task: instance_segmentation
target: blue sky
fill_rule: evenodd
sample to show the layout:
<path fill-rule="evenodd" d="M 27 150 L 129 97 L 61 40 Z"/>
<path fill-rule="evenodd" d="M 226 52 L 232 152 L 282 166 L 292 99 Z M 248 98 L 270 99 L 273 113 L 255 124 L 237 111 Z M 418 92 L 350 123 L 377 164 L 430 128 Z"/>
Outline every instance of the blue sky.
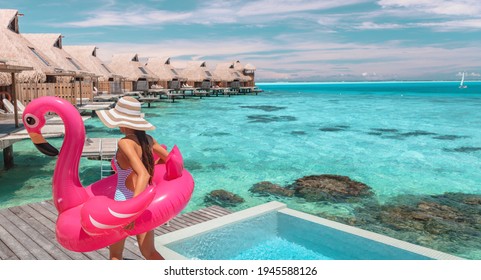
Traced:
<path fill-rule="evenodd" d="M 99 47 L 98 56 L 108 62 L 114 53 L 138 53 L 140 57 L 159 56 L 169 56 L 174 65 L 181 67 L 189 60 L 205 60 L 210 68 L 221 62 L 239 60 L 243 63 L 253 63 L 257 68 L 257 79 L 267 81 L 279 80 L 302 81 L 399 80 L 411 80 L 432 79 L 455 80 L 460 79 L 460 72 L 468 72 L 466 80 L 479 80 L 481 71 L 481 0 L 475 0 L 257 0 L 211 1 L 181 0 L 174 1 L 162 0 L 57 0 L 49 1 L 27 0 L 0 0 L 0 8 L 16 9 L 25 15 L 20 18 L 20 33 L 61 33 L 65 36 L 63 45 L 92 44 Z"/>

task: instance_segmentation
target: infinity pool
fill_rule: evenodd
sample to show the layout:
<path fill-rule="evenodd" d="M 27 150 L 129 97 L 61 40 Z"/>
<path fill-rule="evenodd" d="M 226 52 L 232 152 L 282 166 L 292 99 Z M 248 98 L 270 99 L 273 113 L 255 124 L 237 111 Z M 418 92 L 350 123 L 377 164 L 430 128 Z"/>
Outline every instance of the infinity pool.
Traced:
<path fill-rule="evenodd" d="M 168 259 L 238 260 L 417 260 L 440 259 L 460 259 L 448 254 L 342 224 L 324 219 L 287 208 L 285 204 L 277 202 L 271 202 L 244 210 L 213 220 L 171 233 L 156 237 L 156 245 L 162 255 Z"/>

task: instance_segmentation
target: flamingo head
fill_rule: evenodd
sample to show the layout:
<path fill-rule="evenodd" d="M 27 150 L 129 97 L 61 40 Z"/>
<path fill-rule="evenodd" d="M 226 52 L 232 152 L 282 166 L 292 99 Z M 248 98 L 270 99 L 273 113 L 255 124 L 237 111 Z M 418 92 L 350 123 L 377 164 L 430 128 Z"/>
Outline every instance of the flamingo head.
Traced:
<path fill-rule="evenodd" d="M 36 102 L 38 99 L 29 103 L 24 111 L 23 116 L 23 122 L 26 129 L 32 141 L 35 145 L 38 150 L 44 154 L 50 156 L 58 156 L 58 150 L 46 141 L 41 132 L 41 130 L 44 126 L 46 122 L 45 117 L 46 110 L 45 109 L 41 102 Z"/>

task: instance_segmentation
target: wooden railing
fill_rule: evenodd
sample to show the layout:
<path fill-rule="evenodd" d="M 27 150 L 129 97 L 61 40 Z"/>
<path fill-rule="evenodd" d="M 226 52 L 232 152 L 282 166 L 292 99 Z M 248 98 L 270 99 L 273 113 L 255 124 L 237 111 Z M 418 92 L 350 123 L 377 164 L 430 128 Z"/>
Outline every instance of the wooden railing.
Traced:
<path fill-rule="evenodd" d="M 22 103 L 27 104 L 32 100 L 39 97 L 44 96 L 56 96 L 67 100 L 73 104 L 76 104 L 76 99 L 81 97 L 86 98 L 93 99 L 93 88 L 92 83 L 87 83 L 83 81 L 81 85 L 78 81 L 74 83 L 19 83 L 16 87 L 16 91 L 17 99 L 21 101 Z"/>

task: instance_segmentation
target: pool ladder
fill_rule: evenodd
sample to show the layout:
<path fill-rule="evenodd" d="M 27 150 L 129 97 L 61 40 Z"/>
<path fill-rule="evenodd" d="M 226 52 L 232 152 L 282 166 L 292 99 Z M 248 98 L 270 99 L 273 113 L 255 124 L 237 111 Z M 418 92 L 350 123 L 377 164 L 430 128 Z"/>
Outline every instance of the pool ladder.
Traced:
<path fill-rule="evenodd" d="M 99 150 L 100 162 L 101 166 L 100 167 L 100 175 L 101 179 L 102 179 L 111 175 L 114 171 L 112 167 L 111 161 L 112 159 L 115 155 L 117 151 L 118 147 L 118 139 L 116 139 L 115 146 L 115 152 L 112 154 L 105 154 L 103 150 L 103 144 L 102 139 L 99 139 Z"/>

